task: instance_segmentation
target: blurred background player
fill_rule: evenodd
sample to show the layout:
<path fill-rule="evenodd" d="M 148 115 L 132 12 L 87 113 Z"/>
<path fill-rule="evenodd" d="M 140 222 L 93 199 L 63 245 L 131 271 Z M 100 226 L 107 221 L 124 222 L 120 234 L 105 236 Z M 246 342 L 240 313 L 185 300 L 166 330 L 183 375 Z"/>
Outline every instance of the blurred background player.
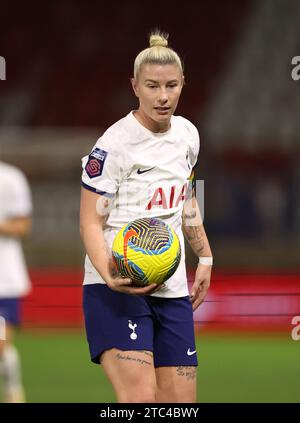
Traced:
<path fill-rule="evenodd" d="M 20 298 L 29 292 L 30 288 L 30 284 L 24 259 L 20 240 L 28 234 L 31 228 L 31 220 L 32 206 L 30 188 L 24 175 L 19 169 L 15 167 L 0 161 L 0 316 L 4 317 L 5 321 L 5 340 L 0 340 L 0 373 L 4 396 L 4 402 L 18 403 L 19 402 L 25 402 L 25 396 L 21 378 L 21 366 L 18 352 L 13 342 L 13 337 L 14 327 L 20 323 Z"/>
<path fill-rule="evenodd" d="M 188 120 L 180 116 L 174 116 L 184 83 L 183 68 L 179 56 L 168 45 L 167 36 L 155 31 L 150 37 L 150 47 L 139 53 L 135 60 L 132 86 L 139 103 L 139 109 L 131 112 L 108 129 L 98 141 L 90 155 L 83 159 L 81 210 L 81 232 L 87 253 L 85 271 L 83 300 L 87 335 L 92 361 L 97 364 L 101 363 L 115 391 L 119 402 L 196 402 L 196 373 L 197 359 L 194 330 L 193 312 L 205 298 L 210 282 L 212 257 L 195 196 L 187 201 L 189 178 L 196 163 L 199 150 L 199 136 L 196 127 Z M 123 225 L 137 217 L 160 217 L 173 227 L 180 239 L 183 254 L 178 269 L 162 288 L 154 285 L 139 288 L 131 286 L 131 280 L 111 275 L 110 268 L 111 244 L 117 232 Z M 200 259 L 190 297 L 186 276 L 183 232 L 195 253 Z M 112 200 L 111 208 L 106 208 Z"/>

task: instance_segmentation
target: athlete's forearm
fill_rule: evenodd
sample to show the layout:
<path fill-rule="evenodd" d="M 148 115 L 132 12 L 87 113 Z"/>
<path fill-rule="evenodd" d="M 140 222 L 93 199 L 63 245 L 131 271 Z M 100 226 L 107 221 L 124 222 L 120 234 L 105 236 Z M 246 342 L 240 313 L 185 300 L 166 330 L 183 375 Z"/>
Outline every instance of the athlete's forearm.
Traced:
<path fill-rule="evenodd" d="M 208 257 L 212 256 L 211 248 L 210 247 L 203 224 L 202 219 L 197 201 L 195 197 L 191 198 L 193 199 L 188 200 L 185 204 L 183 211 L 183 221 L 182 226 L 183 232 L 192 249 L 196 256 L 201 257 Z"/>
<path fill-rule="evenodd" d="M 199 257 L 211 257 L 212 253 L 210 247 L 205 231 L 203 224 L 199 226 L 183 226 L 183 230 L 184 234 L 190 245 L 194 253 Z"/>
<path fill-rule="evenodd" d="M 19 218 L 9 219 L 5 221 L 0 221 L 0 235 L 10 237 L 18 238 L 22 238 L 28 235 L 31 229 L 31 218 L 25 217 L 23 218 Z"/>
<path fill-rule="evenodd" d="M 107 200 L 107 198 L 99 195 L 84 188 L 82 188 L 81 193 L 80 216 L 80 232 L 86 252 L 95 268 L 105 281 L 108 282 L 110 278 L 109 267 L 110 258 L 107 249 L 103 231 L 103 225 L 107 217 L 107 216 L 104 212 Z"/>
<path fill-rule="evenodd" d="M 101 225 L 94 223 L 90 223 L 80 227 L 80 231 L 81 235 L 85 248 L 86 252 L 95 268 L 105 281 L 107 281 L 110 279 L 109 264 L 109 258 L 103 233 Z"/>

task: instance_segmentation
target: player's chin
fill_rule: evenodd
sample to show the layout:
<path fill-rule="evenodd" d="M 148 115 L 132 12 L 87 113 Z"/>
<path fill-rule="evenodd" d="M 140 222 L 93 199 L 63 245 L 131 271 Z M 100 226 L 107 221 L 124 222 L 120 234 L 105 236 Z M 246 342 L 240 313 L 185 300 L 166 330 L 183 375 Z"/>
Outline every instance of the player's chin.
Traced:
<path fill-rule="evenodd" d="M 167 111 L 162 112 L 155 110 L 155 115 L 154 117 L 155 121 L 160 122 L 164 122 L 170 120 L 173 113 L 172 109 L 165 110 Z"/>

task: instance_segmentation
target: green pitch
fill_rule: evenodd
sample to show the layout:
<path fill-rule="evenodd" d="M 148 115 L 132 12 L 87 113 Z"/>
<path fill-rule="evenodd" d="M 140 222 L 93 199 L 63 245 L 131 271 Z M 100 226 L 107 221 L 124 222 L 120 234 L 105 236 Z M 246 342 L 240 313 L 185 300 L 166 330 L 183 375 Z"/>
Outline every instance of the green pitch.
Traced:
<path fill-rule="evenodd" d="M 300 372 L 300 341 L 296 342 L 291 339 L 290 334 L 257 336 L 249 335 L 238 336 L 234 335 L 212 335 L 203 333 L 197 340 L 197 344 L 199 362 L 198 373 L 198 402 L 300 402 L 299 376 Z M 65 332 L 57 334 L 50 332 L 32 332 L 24 330 L 16 336 L 16 343 L 21 353 L 23 366 L 23 376 L 28 402 L 115 402 L 114 394 L 100 366 L 90 363 L 84 332 Z"/>

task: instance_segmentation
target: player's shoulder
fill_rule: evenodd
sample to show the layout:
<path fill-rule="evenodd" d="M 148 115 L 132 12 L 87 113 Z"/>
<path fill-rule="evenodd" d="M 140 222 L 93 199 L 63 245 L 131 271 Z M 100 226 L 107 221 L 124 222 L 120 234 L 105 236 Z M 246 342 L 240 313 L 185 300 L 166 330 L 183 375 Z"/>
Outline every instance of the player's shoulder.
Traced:
<path fill-rule="evenodd" d="M 11 180 L 13 181 L 22 179 L 22 180 L 26 179 L 25 175 L 22 170 L 11 164 L 10 164 L 0 161 L 0 171 L 1 177 L 7 179 L 7 180 Z"/>
<path fill-rule="evenodd" d="M 200 138 L 198 130 L 196 126 L 189 120 L 181 116 L 173 116 L 173 120 L 175 128 L 176 128 L 176 132 L 181 134 L 187 141 L 188 145 L 195 151 L 195 154 L 199 152 L 200 146 Z"/>
<path fill-rule="evenodd" d="M 129 114 L 119 120 L 106 129 L 99 139 L 98 138 L 97 144 L 101 145 L 103 148 L 114 149 L 121 149 L 126 143 L 129 140 L 132 133 L 132 126 L 130 114 Z"/>
<path fill-rule="evenodd" d="M 25 195 L 29 190 L 29 184 L 27 179 L 23 171 L 17 167 L 13 165 L 6 163 L 0 161 L 0 182 L 6 192 L 17 192 L 21 195 Z"/>
<path fill-rule="evenodd" d="M 191 121 L 186 118 L 182 116 L 177 115 L 175 116 L 174 114 L 173 119 L 173 120 L 175 123 L 177 125 L 187 132 L 194 136 L 200 137 L 199 136 L 198 130 L 197 128 Z"/>

